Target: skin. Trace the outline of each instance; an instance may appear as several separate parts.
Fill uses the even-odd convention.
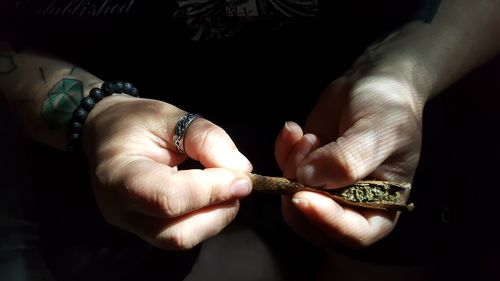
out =
[[[100,110],[92,111],[86,123],[83,142],[88,155],[92,155],[90,162],[93,172],[94,193],[104,216],[109,222],[138,235],[152,244],[162,248],[179,250],[190,249],[202,241],[217,234],[234,219],[239,207],[239,199],[249,194],[251,190],[251,183],[246,173],[251,171],[252,167],[250,163],[238,150],[228,135],[219,127],[204,119],[198,119],[193,122],[185,137],[185,148],[187,155],[179,154],[175,149],[171,137],[176,123],[185,112],[172,105],[152,100],[116,97],[102,102]],[[206,169],[178,170],[177,166],[188,157],[199,161]],[[134,116],[125,120],[122,116],[132,110],[136,111]]]
[[[275,150],[276,158],[286,177],[293,178],[304,184],[329,189],[337,188],[365,178],[406,182],[411,183],[418,163],[420,152],[422,116],[424,106],[427,101],[468,72],[496,55],[500,49],[500,42],[497,35],[500,31],[500,1],[482,1],[451,0],[443,1],[433,20],[428,23],[411,22],[394,32],[385,39],[370,46],[346,73],[334,81],[324,92],[311,112],[303,129],[292,121],[284,125],[276,141]],[[291,197],[284,197],[282,207],[284,217],[290,226],[305,238],[321,245],[340,243],[350,247],[362,247],[370,245],[388,235],[395,226],[399,214],[390,212],[362,211],[343,207],[325,196],[309,192],[300,192]]]
[[[420,153],[422,111],[426,101],[468,72],[497,54],[500,44],[496,36],[499,26],[500,1],[447,0],[443,2],[432,23],[411,22],[381,42],[371,45],[346,74],[335,80],[323,93],[303,128],[292,122],[285,124],[276,141],[276,158],[285,175],[308,185],[335,188],[368,177],[384,180],[411,182]],[[186,155],[177,153],[171,141],[175,123],[187,112],[173,105],[160,101],[116,95],[103,99],[91,112],[85,124],[82,141],[84,150],[88,157],[94,194],[103,216],[112,224],[136,234],[152,244],[165,249],[186,250],[215,235],[233,220],[238,210],[238,200],[251,193],[251,184],[246,174],[252,170],[252,165],[238,150],[231,139],[223,129],[205,119],[199,119],[193,122],[185,138]],[[15,109],[27,135],[43,143],[63,149],[67,134],[64,124],[77,102],[103,81],[86,71],[58,59],[29,51],[18,54],[3,46],[0,51],[0,72],[0,93]],[[283,199],[283,215],[293,229],[306,238],[318,244],[341,243],[355,248],[370,245],[389,234],[397,222],[398,213],[355,210],[341,206],[329,198],[309,192],[301,192]],[[200,161],[204,169],[180,170],[176,167],[189,157]]]
[[[239,200],[251,192],[251,182],[247,175],[252,169],[252,165],[238,150],[231,139],[222,128],[202,118],[193,121],[185,137],[186,156],[177,152],[172,142],[173,128],[185,111],[165,102],[119,95],[114,95],[105,98],[93,109],[86,120],[82,137],[83,148],[88,157],[95,197],[104,218],[110,223],[135,234],[154,245],[163,249],[185,250],[216,234],[234,219],[239,208]],[[66,124],[80,100],[93,88],[102,84],[101,80],[84,70],[60,60],[30,51],[17,54],[4,45],[1,54],[10,58],[8,64],[0,67],[13,70],[0,76],[0,91],[19,116],[27,135],[43,143],[64,150],[67,136]],[[177,166],[189,157],[199,161],[206,168],[178,171]],[[10,68],[10,59],[15,66]]]

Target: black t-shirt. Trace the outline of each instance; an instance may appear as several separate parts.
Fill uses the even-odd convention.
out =
[[[302,123],[323,88],[346,70],[349,66],[369,44],[410,19],[421,1],[313,1],[283,0],[214,1],[204,0],[153,1],[109,0],[60,0],[40,1],[19,0],[15,1],[2,1],[0,22],[3,27],[0,34],[19,49],[36,48],[58,56],[94,74],[104,80],[121,80],[130,81],[139,88],[142,97],[164,100],[187,111],[199,113],[224,128],[233,138],[236,144],[254,165],[254,172],[272,175],[281,174],[275,163],[273,148],[276,135],[286,120],[293,120]],[[69,255],[77,255],[84,248],[90,252],[104,245],[120,246],[141,243],[102,222],[88,186],[84,165],[68,167],[66,155],[36,145],[33,149],[36,182],[48,188],[38,191],[42,234],[49,240],[49,257],[59,262]],[[270,230],[268,226],[275,227],[274,220],[280,220],[279,199],[260,199],[259,203],[247,203],[249,211],[242,210],[244,223],[255,224],[264,236],[271,236],[270,241],[288,241],[276,233],[289,231],[286,227]],[[185,255],[170,258],[170,265],[182,272],[187,272],[195,254],[195,250],[190,258]],[[263,210],[275,212],[270,218]],[[67,182],[75,183],[74,187],[68,187]],[[95,267],[96,273],[104,269]],[[287,246],[276,246],[282,250]]]
[[[185,0],[172,1],[96,0],[47,0],[41,1],[17,0],[4,10],[8,36],[18,48],[34,47],[63,58],[105,80],[126,80],[135,83],[143,97],[160,99],[171,103],[187,111],[199,113],[233,133],[242,150],[255,162],[256,171],[267,171],[274,163],[272,148],[275,135],[285,121],[292,120],[302,123],[323,88],[346,70],[349,66],[370,43],[409,19],[420,1],[326,1],[268,0],[229,1]]]

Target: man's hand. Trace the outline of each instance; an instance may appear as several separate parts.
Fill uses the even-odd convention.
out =
[[[305,134],[297,124],[289,122],[285,125],[276,141],[276,155],[277,161],[286,178],[293,178],[304,184],[327,189],[339,188],[365,178],[403,182],[411,182],[419,159],[420,152],[422,107],[415,90],[410,84],[396,76],[380,75],[366,76],[352,75],[357,78],[342,77],[332,83],[324,92],[310,114],[304,129]],[[305,192],[298,192],[292,198],[284,197],[282,206],[284,217],[291,227],[306,238],[319,243],[329,243],[332,239],[352,247],[367,246],[384,237],[393,229],[398,216],[396,212],[361,210],[342,206],[331,199],[317,193]]]
[[[251,184],[246,174],[252,170],[251,164],[238,150],[224,130],[203,118],[196,119],[190,126],[185,137],[185,148],[187,155],[179,153],[172,142],[173,131],[176,123],[186,112],[162,101],[113,96],[100,102],[90,114],[85,124],[83,137],[84,147],[90,161],[95,196],[103,215],[110,223],[136,234],[152,244],[162,248],[180,250],[192,248],[202,241],[216,234],[234,219],[239,207],[238,199],[250,194]],[[188,157],[199,161],[206,169],[178,170],[177,166]]]

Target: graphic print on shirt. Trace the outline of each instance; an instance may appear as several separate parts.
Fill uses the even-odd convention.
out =
[[[184,19],[188,27],[192,33],[191,39],[194,41],[212,39],[221,39],[235,36],[244,25],[259,22],[269,24],[275,29],[296,18],[303,17],[315,17],[318,11],[318,0],[177,0],[178,9],[174,12],[174,17]]]

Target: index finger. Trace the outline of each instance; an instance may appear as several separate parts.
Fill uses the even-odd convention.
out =
[[[244,172],[248,172],[252,171],[252,166],[248,159],[239,151],[233,141],[225,131],[225,130],[204,118],[199,117],[190,124],[185,133],[184,142],[184,147],[187,154],[190,158],[200,161],[203,166],[208,168],[215,167],[227,168]]]

